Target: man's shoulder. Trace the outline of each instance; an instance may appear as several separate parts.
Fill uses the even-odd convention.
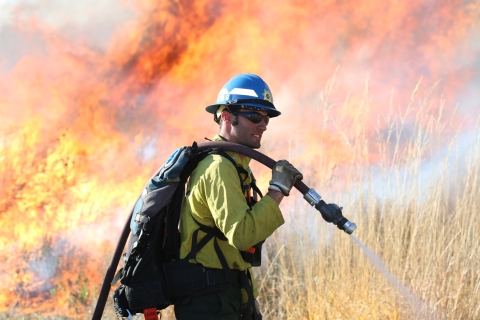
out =
[[[226,170],[230,171],[231,170],[235,171],[235,169],[234,165],[230,160],[223,156],[219,154],[210,154],[204,158],[197,166],[197,170],[199,171],[210,172],[222,171]]]

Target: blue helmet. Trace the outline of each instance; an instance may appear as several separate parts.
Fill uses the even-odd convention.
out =
[[[206,111],[215,115],[219,107],[224,107],[232,111],[243,109],[268,112],[267,113],[269,117],[275,117],[281,114],[275,107],[273,103],[273,98],[270,90],[268,86],[259,76],[252,74],[241,74],[234,77],[227,82],[220,91],[216,103],[206,107]]]

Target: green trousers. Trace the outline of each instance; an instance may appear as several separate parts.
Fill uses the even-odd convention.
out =
[[[242,298],[241,289],[236,286],[230,285],[226,291],[217,293],[194,296],[189,296],[184,298],[174,306],[175,315],[177,320],[188,320],[192,319],[199,320],[208,320],[212,319],[219,320],[240,320]]]

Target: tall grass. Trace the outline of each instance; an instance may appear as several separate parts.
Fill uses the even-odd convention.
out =
[[[338,108],[339,121],[335,127],[337,135],[349,143],[353,161],[347,167],[320,156],[314,165],[335,168],[326,173],[329,178],[321,181],[323,195],[326,201],[335,202],[344,206],[344,214],[359,227],[353,234],[377,255],[386,268],[407,292],[388,281],[350,236],[323,221],[314,209],[300,203],[286,213],[290,222],[265,242],[266,261],[257,274],[264,319],[480,319],[480,236],[478,232],[480,225],[480,162],[479,119],[467,138],[468,146],[464,143],[465,137],[458,134],[460,128],[444,116],[443,101],[439,100],[440,105],[434,106],[428,90],[422,99],[416,99],[418,85],[406,110],[396,117],[391,114],[384,128],[376,127],[376,141],[368,141],[370,98],[367,86],[362,98],[354,102],[347,101]],[[351,109],[359,111],[353,123],[341,123],[341,115]],[[319,114],[329,116],[329,104],[320,104]],[[380,162],[369,163],[367,156],[378,152]],[[343,181],[343,193],[335,189],[337,181]],[[328,88],[323,97],[329,95]]]

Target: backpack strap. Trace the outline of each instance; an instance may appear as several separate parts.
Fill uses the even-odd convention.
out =
[[[179,177],[180,178],[180,182],[170,204],[169,212],[172,213],[167,217],[166,226],[167,231],[172,231],[171,237],[167,234],[165,238],[163,248],[165,251],[165,257],[167,261],[179,260],[180,242],[180,238],[177,236],[172,236],[175,234],[174,230],[178,230],[178,229],[183,201],[185,194],[185,185],[192,172],[203,159],[210,154],[212,150],[206,150],[199,152],[196,151],[197,146],[195,142],[189,150],[189,161],[182,171]]]

